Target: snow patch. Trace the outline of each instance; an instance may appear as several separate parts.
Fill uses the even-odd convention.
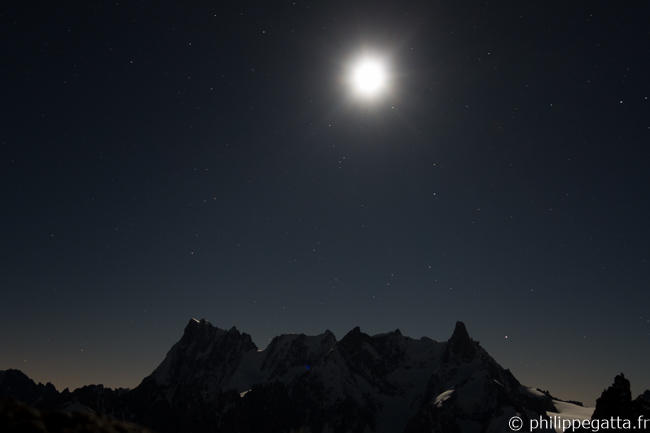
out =
[[[451,389],[440,394],[436,399],[434,403],[436,407],[440,408],[443,402],[450,398],[453,393],[456,390],[452,389]]]
[[[555,421],[554,425],[557,433],[563,433],[562,424],[562,420],[568,419],[571,420],[590,420],[595,408],[593,407],[583,407],[570,403],[553,400],[553,403],[558,413],[547,412],[547,416],[548,416]]]
[[[91,413],[95,413],[91,408],[81,403],[75,401],[75,402],[70,403],[65,407],[61,410],[64,412],[80,412]]]
[[[521,386],[520,390],[523,394],[527,394],[533,397],[539,398],[543,398],[547,397],[547,395],[537,389],[530,387]]]

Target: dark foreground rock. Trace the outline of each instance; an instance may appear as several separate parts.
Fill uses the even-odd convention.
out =
[[[597,399],[595,409],[591,418],[592,428],[583,428],[575,430],[575,433],[584,433],[596,431],[596,429],[609,430],[634,430],[637,432],[650,432],[650,391],[640,395],[634,400],[632,400],[630,381],[622,373],[614,378],[614,383],[610,387],[604,390],[600,398]]]
[[[0,401],[0,432],[5,433],[134,433],[149,433],[149,430],[134,424],[109,418],[105,416],[92,413],[53,411],[44,411],[38,410],[12,399],[5,398]]]

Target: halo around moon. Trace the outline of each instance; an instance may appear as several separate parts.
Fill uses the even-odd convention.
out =
[[[366,98],[373,98],[380,95],[387,90],[388,78],[388,74],[385,63],[381,60],[367,57],[358,60],[352,64],[351,71],[350,82],[353,92],[359,96]]]

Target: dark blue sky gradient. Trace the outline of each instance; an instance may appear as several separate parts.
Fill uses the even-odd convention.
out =
[[[10,2],[0,10],[1,78],[0,176],[4,209],[0,214],[0,369],[19,368],[37,381],[50,381],[59,389],[99,382],[112,387],[134,387],[159,364],[192,316],[249,333],[261,349],[280,333],[333,331],[339,339],[357,324],[370,335],[399,328],[405,335],[447,340],[457,319],[465,322],[471,335],[524,384],[550,390],[556,396],[591,404],[622,370],[630,378],[635,396],[649,387],[650,337],[648,160],[650,138],[649,37],[640,2],[548,2],[410,1],[389,2],[351,1],[255,2],[86,2],[69,6],[44,2]],[[372,102],[355,100],[344,81],[349,62],[367,50],[390,58],[392,80],[389,93]]]

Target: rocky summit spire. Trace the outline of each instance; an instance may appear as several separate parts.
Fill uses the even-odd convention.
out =
[[[463,322],[457,321],[454,331],[450,339],[448,340],[446,354],[446,358],[454,358],[463,362],[470,362],[476,354],[475,344],[470,337],[466,328]]]
[[[454,331],[450,340],[467,341],[471,341],[471,339],[466,328],[466,327],[463,322],[457,320]]]
[[[244,353],[258,350],[249,334],[239,332],[234,327],[227,331],[214,326],[204,319],[199,320],[191,319],[185,328],[183,336],[170,350],[163,361],[149,377],[160,385],[167,386],[173,384],[216,390],[228,381],[237,368]]]
[[[607,419],[618,416],[625,418],[629,418],[632,413],[632,403],[630,381],[624,377],[623,373],[615,377],[614,384],[605,390],[596,402],[596,407],[591,419]]]
[[[208,331],[214,331],[215,327],[211,325],[208,321],[204,319],[199,320],[192,318],[186,326],[184,330],[184,334],[188,334],[190,335],[198,333],[203,329],[203,332]]]

